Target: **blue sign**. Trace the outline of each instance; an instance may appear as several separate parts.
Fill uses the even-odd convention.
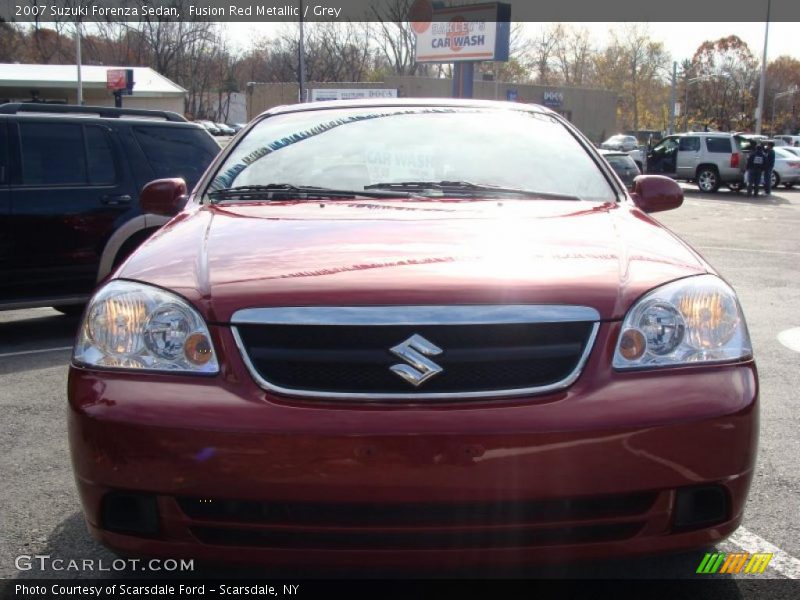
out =
[[[134,73],[133,69],[126,69],[126,87],[120,92],[126,95],[133,95],[134,79]]]
[[[563,92],[557,91],[545,91],[543,95],[543,105],[550,107],[561,107],[564,99]]]

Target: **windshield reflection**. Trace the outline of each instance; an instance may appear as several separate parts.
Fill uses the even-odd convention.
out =
[[[584,146],[556,117],[548,113],[525,109],[469,107],[381,107],[377,108],[334,108],[283,113],[262,119],[237,146],[219,170],[208,191],[233,187],[283,184],[360,191],[376,183],[453,181],[533,191],[543,194],[572,196],[584,200],[609,202],[616,200],[615,192]],[[465,195],[486,195],[480,189]]]

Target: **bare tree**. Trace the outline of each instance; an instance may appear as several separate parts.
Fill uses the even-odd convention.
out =
[[[558,68],[565,84],[569,86],[582,86],[589,83],[593,75],[592,70],[595,51],[592,46],[589,30],[568,25],[563,28],[561,37],[557,40],[555,52]]]
[[[431,66],[424,63],[417,63],[415,59],[416,45],[416,36],[407,20],[412,0],[384,0],[380,2],[376,2],[371,6],[372,16],[375,21],[375,26],[371,31],[371,41],[387,66],[395,75],[430,75]]]
[[[564,34],[564,26],[559,23],[555,23],[539,30],[532,39],[529,46],[529,53],[531,64],[536,74],[536,82],[542,85],[548,85],[556,82],[555,65],[557,47]]]

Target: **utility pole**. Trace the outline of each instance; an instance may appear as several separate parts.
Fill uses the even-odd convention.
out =
[[[299,102],[304,102],[305,98],[304,94],[305,90],[305,68],[304,45],[304,33],[303,10],[303,0],[299,0],[299,11],[300,9],[299,18],[300,33],[299,46]]]
[[[762,131],[762,121],[764,101],[766,71],[767,55],[769,28],[771,5],[771,0],[767,0],[767,13],[762,60],[758,99],[758,103],[756,111],[756,121],[755,134],[760,135]]]
[[[677,70],[677,62],[674,60],[673,65],[671,85],[670,104],[669,123],[668,134],[672,135],[675,131],[676,86]]]
[[[76,20],[76,54],[77,76],[77,104],[82,107],[83,103],[82,75],[81,62],[82,62],[81,55],[81,29],[80,20]]]

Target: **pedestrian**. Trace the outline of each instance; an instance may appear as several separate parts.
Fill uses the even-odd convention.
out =
[[[772,174],[775,163],[775,159],[774,142],[768,141],[765,145],[765,164],[763,174],[763,176],[765,195],[769,196],[771,194]]]
[[[759,144],[747,159],[747,196],[758,195],[758,189],[764,169],[766,161],[766,157],[763,146]]]

